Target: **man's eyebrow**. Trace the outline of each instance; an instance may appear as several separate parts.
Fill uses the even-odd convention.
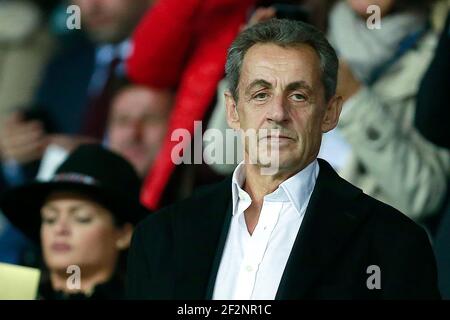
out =
[[[245,91],[247,95],[254,87],[258,87],[258,86],[262,87],[271,88],[272,86],[272,84],[265,80],[261,79],[257,79],[253,81],[247,86],[247,87]]]
[[[286,88],[287,91],[293,91],[299,89],[305,89],[309,91],[310,92],[312,91],[312,87],[306,82],[302,80],[300,81],[298,81],[290,83]]]

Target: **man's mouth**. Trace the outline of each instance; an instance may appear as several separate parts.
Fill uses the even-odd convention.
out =
[[[260,140],[266,139],[267,140],[277,141],[288,140],[295,140],[292,136],[283,134],[270,134],[261,138]]]

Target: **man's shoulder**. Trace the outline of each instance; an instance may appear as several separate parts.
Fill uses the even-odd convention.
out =
[[[327,192],[321,192],[322,196],[329,192],[333,192],[335,197],[344,203],[349,212],[356,215],[364,215],[366,219],[364,219],[372,228],[379,228],[385,232],[396,232],[405,229],[411,231],[423,232],[423,228],[420,227],[412,220],[403,213],[391,206],[368,195],[362,190],[348,181],[339,176],[326,161],[320,160],[321,168],[326,176],[323,180],[326,185]]]
[[[406,215],[395,208],[368,195],[362,192],[361,193],[357,200],[357,205],[361,210],[365,210],[367,214],[367,225],[371,230],[374,237],[377,238],[381,237],[387,239],[398,239],[403,237],[418,238],[416,237],[423,238],[427,235],[424,229]]]
[[[347,214],[343,217],[348,220],[348,216],[352,216],[352,221],[359,221],[359,235],[368,241],[375,250],[384,256],[389,255],[385,252],[391,252],[395,257],[395,252],[414,247],[418,250],[422,250],[427,247],[429,242],[427,234],[424,228],[416,223],[403,213],[393,207],[366,194],[360,189],[343,179],[338,183],[341,187],[336,193],[353,194],[353,197],[348,197],[344,212]]]
[[[229,177],[220,182],[203,186],[195,190],[191,196],[185,199],[166,206],[151,214],[140,222],[136,230],[141,229],[160,229],[164,227],[170,227],[173,221],[181,215],[188,218],[202,214],[207,208],[210,208],[218,203],[215,202],[222,201],[226,198],[228,193],[231,194],[231,177]],[[226,208],[221,207],[225,210]]]

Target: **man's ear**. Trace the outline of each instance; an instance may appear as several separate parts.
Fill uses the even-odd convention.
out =
[[[325,133],[330,131],[336,127],[338,123],[339,117],[342,109],[343,101],[342,97],[338,95],[335,95],[328,101],[322,123],[322,132]]]
[[[238,129],[240,128],[240,124],[239,117],[237,110],[237,103],[234,98],[230,91],[227,90],[224,94],[225,98],[226,111],[227,121],[228,125],[233,129]]]

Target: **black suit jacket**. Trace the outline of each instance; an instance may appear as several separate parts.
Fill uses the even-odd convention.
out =
[[[398,211],[366,195],[359,189],[339,177],[327,162],[320,160],[320,172],[301,226],[285,269],[275,299],[418,299],[439,298],[435,260],[425,231]],[[139,225],[134,234],[129,255],[127,278],[127,296],[133,299],[211,299],[215,281],[231,219],[231,179],[227,178],[224,182],[205,188],[189,199],[166,208],[150,216]],[[367,272],[367,268],[373,264],[380,268],[381,289],[368,289],[367,282],[373,271]]]

